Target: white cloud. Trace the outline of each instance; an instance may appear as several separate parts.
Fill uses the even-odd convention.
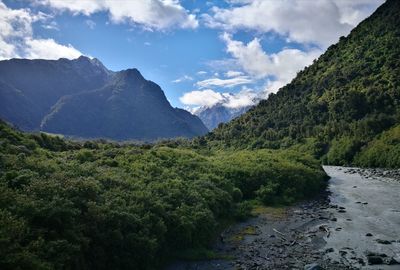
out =
[[[265,86],[264,92],[263,94],[265,99],[266,99],[269,93],[276,93],[280,88],[284,86],[288,83],[287,81],[275,80],[268,80]]]
[[[232,108],[237,109],[235,108],[240,108],[255,105],[259,100],[259,94],[256,92],[252,90],[244,88],[243,90],[236,94],[225,94],[226,97],[228,97],[226,102],[223,104],[225,107]]]
[[[32,23],[39,21],[46,22],[50,17],[42,13],[33,14],[29,9],[9,9],[4,3],[0,2],[0,59],[21,58],[32,58],[53,59],[57,59],[61,57],[70,58],[80,57],[81,53],[70,45],[62,45],[51,39],[35,39],[33,36]]]
[[[225,76],[226,77],[230,77],[228,78],[242,76],[243,74],[243,72],[239,71],[234,71],[230,70],[228,71],[224,74]]]
[[[192,81],[193,79],[191,76],[185,75],[177,79],[172,81],[174,83],[180,83],[186,81]]]
[[[197,75],[204,75],[208,73],[205,71],[199,71],[198,70]]]
[[[82,54],[71,45],[61,45],[56,42],[52,39],[32,39],[28,38],[24,40],[26,45],[25,50],[26,55],[23,57],[31,59],[55,59],[64,58],[73,59],[77,58]]]
[[[208,79],[197,82],[196,85],[200,88],[208,88],[213,86],[222,87],[226,87],[230,88],[239,85],[248,84],[252,82],[252,80],[247,76],[238,76],[240,77],[231,78],[227,79],[213,78]]]
[[[227,31],[234,31],[238,29],[247,29],[254,30],[265,33],[273,31],[286,37],[290,40],[302,43],[314,43],[319,45],[324,48],[337,41],[340,36],[348,34],[353,27],[370,14],[384,1],[382,0],[362,0],[358,1],[338,0],[303,1],[289,0],[284,1],[268,0],[255,0],[253,1],[241,1],[242,5],[224,9],[215,7],[212,8],[213,15],[205,14],[202,15],[206,25],[210,27],[224,29]]]
[[[142,26],[148,30],[164,30],[172,27],[187,28],[194,28],[198,27],[198,21],[195,15],[191,14],[181,6],[178,0],[134,0],[126,1],[104,0],[92,0],[88,1],[84,0],[79,1],[73,0],[36,0],[38,4],[46,5],[58,10],[64,11],[64,10],[72,12],[74,14],[83,14],[88,16],[94,13],[102,11],[108,12],[111,21],[115,23],[123,23],[127,22],[137,24]]]
[[[4,3],[0,2],[0,59],[4,59],[13,57],[18,55],[18,51],[19,41],[23,39],[24,36],[28,35],[32,35],[32,29],[31,25],[33,21],[37,20],[29,13],[29,10],[21,9],[15,10],[9,9]]]
[[[266,99],[271,92],[275,92],[288,83],[296,76],[296,73],[308,65],[322,53],[322,50],[314,49],[307,52],[296,49],[289,49],[285,48],[280,52],[272,54],[267,54],[263,49],[260,43],[260,40],[256,38],[246,44],[241,41],[234,40],[230,34],[224,33],[221,37],[226,44],[226,50],[233,58],[213,62],[218,62],[216,67],[227,70],[223,75],[228,79],[212,78],[197,82],[196,86],[200,88],[227,87],[232,87],[243,84],[258,83],[264,83],[265,85],[261,91],[255,91],[244,87],[239,93],[233,94],[216,92],[210,89],[200,91],[198,90],[187,93],[180,99],[183,104],[199,107],[204,106],[208,107],[219,104],[229,108],[239,108],[254,105],[262,99]],[[229,69],[232,67],[240,68],[241,71]]]
[[[265,53],[260,43],[260,40],[256,38],[251,41],[247,44],[245,44],[241,41],[233,40],[230,34],[224,33],[222,37],[226,44],[226,50],[236,61],[241,68],[249,74],[257,78],[274,77],[273,79],[287,83],[295,76],[297,72],[309,64],[323,52],[316,49],[306,52],[296,49],[286,49],[274,54],[269,54]]]
[[[198,106],[205,106],[210,107],[224,100],[224,98],[222,94],[218,92],[216,92],[210,89],[206,89],[206,90],[199,91],[197,90],[186,93],[181,97],[180,96],[180,100],[183,104],[187,105]]]
[[[211,107],[217,104],[230,108],[235,109],[255,105],[259,100],[259,94],[251,89],[243,88],[241,91],[235,94],[229,93],[221,93],[208,89],[201,91],[197,90],[186,93],[179,99],[183,104],[191,106],[196,106],[190,111],[194,112],[193,111],[202,107]]]
[[[333,2],[338,6],[341,15],[340,20],[343,23],[347,23],[353,26],[355,26],[360,22],[369,16],[379,5],[383,4],[384,0],[359,0],[355,1],[341,0],[336,0]]]

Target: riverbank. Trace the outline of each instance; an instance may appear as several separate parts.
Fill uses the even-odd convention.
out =
[[[400,205],[398,200],[400,192],[400,183],[389,178],[380,176],[382,170],[376,170],[379,174],[371,170],[327,166],[323,168],[331,177],[328,190],[312,201],[304,202],[291,207],[271,210],[267,208],[258,208],[258,216],[233,226],[225,231],[215,244],[213,250],[218,254],[232,258],[231,260],[214,260],[194,262],[178,262],[167,268],[168,270],[249,269],[391,269],[400,269],[400,240]]]

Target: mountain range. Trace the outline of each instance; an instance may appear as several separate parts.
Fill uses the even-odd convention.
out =
[[[13,59],[0,62],[0,117],[23,130],[30,131],[36,130],[76,137],[89,138],[106,138],[118,140],[139,140],[150,141],[163,138],[192,137],[205,134],[208,130],[199,118],[184,110],[172,107],[166,98],[161,88],[153,82],[145,79],[136,68],[115,72],[109,70],[98,60],[82,56],[77,59],[40,60]]]
[[[219,103],[212,106],[204,106],[192,111],[192,113],[200,118],[205,125],[210,131],[216,128],[219,124],[228,122],[237,117],[241,115],[251,108],[253,106],[247,106],[236,108],[232,108],[228,107],[221,103]]]

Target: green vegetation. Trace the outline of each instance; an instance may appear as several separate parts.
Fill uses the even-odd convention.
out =
[[[338,43],[329,47],[327,51],[310,66],[301,71],[293,81],[242,116],[229,123],[222,125],[204,138],[197,139],[194,145],[203,145],[213,149],[259,149],[263,148],[276,149],[292,148],[307,150],[311,154],[327,163],[336,165],[361,164],[397,168],[398,164],[390,158],[381,158],[379,162],[365,159],[374,158],[372,154],[364,154],[355,161],[354,156],[382,132],[400,124],[400,45],[400,1],[390,0],[384,4],[371,16],[354,29],[348,37],[341,37]],[[398,148],[389,151],[394,151],[393,156],[398,155]],[[272,188],[267,186],[265,192]]]
[[[267,203],[289,203],[312,196],[324,186],[326,177],[316,160],[293,151],[262,150],[252,151],[194,151],[172,143],[167,146],[162,144],[137,146],[94,141],[82,143],[68,141],[44,134],[23,134],[0,122],[0,269],[154,269],[178,253],[181,257],[215,256],[206,250],[211,240],[215,238],[223,223],[232,218],[242,219],[250,215],[252,203],[247,200],[261,200]]]
[[[400,125],[399,125],[383,133],[376,138],[370,142],[356,155],[354,163],[359,166],[366,167],[385,167],[400,168]]]

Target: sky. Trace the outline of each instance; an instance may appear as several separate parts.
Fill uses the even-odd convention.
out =
[[[43,59],[76,58],[82,55],[99,59],[110,70],[117,71],[129,68],[137,68],[145,78],[153,81],[161,86],[172,106],[184,108],[192,111],[202,106],[212,106],[218,103],[230,108],[236,108],[253,105],[256,100],[267,97],[292,80],[298,71],[309,65],[342,36],[347,36],[356,25],[375,11],[384,0],[223,0],[217,1],[193,0],[0,0],[0,60],[15,58]]]

